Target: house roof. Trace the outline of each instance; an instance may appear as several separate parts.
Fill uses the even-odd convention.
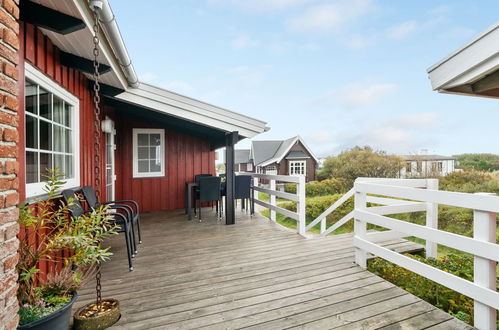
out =
[[[307,154],[302,151],[290,151],[286,157],[284,158],[287,159],[302,159],[311,158]]]
[[[248,149],[237,149],[239,150],[235,150],[235,164],[248,163],[250,162],[250,150]]]
[[[108,97],[138,106],[136,111],[140,114],[140,108],[151,110],[170,118],[173,117],[221,132],[238,132],[240,138],[250,138],[269,129],[264,121],[252,118],[242,114],[154,86],[142,82],[135,88],[130,86],[127,82],[126,75],[118,60],[117,54],[103,29],[101,29],[100,56],[100,62],[110,66],[111,70],[100,77],[102,83],[115,88],[108,93],[103,87],[102,92]],[[51,0],[34,0],[34,2],[79,19],[85,23],[85,28],[68,34],[60,34],[43,28],[39,29],[49,37],[58,48],[65,52],[91,60],[93,59],[93,14],[86,0],[73,0],[69,1]],[[88,79],[92,79],[92,75],[86,74]]]
[[[401,156],[404,160],[411,161],[429,161],[448,160],[455,160],[455,158],[451,156],[435,155],[401,155],[400,158]]]
[[[460,48],[431,67],[427,70],[431,84],[433,89],[441,92],[480,96],[499,97],[499,22],[496,23]]]
[[[290,149],[298,142],[301,142],[305,148],[316,161],[318,160],[313,153],[300,136],[296,136],[285,140],[257,141],[252,141],[252,153],[255,166],[265,166],[269,165],[273,163],[279,163],[284,157],[290,153]]]

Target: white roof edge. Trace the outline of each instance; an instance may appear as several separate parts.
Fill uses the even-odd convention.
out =
[[[275,162],[280,163],[284,157],[288,154],[290,150],[298,140],[299,141],[301,142],[305,148],[310,154],[315,161],[318,162],[318,159],[305,142],[301,137],[300,135],[297,135],[294,139],[293,141],[288,147],[282,154],[281,156],[277,157],[275,157],[259,164],[259,166],[266,166]]]
[[[467,42],[462,46],[458,48],[450,54],[446,56],[442,59],[428,68],[427,71],[428,73],[434,70],[452,58],[456,55],[460,53],[464,50],[468,48],[491,32],[498,28],[499,28],[499,21],[498,21],[487,29],[469,41]]]
[[[499,42],[499,21],[492,25],[492,26],[455,51],[427,69],[433,90],[444,91],[459,86],[473,83],[496,70],[499,68],[499,50],[497,46]]]
[[[242,136],[246,138],[250,138],[264,132],[266,128],[266,122],[262,121],[243,115],[200,101],[150,85],[141,83],[140,88],[130,88],[115,97],[118,99],[162,113],[224,131],[229,132],[236,131]]]

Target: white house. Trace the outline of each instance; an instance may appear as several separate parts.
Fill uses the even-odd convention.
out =
[[[455,165],[456,161],[454,157],[438,155],[418,154],[420,155],[400,155],[406,162],[406,166],[400,170],[400,177],[403,178],[424,177],[443,176],[455,171]]]

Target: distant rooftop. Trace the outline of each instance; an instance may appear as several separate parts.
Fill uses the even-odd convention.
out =
[[[439,160],[455,160],[455,158],[451,156],[435,155],[421,154],[419,155],[399,155],[405,160],[412,161],[412,160],[416,161],[417,160],[421,161],[424,160],[436,161]]]

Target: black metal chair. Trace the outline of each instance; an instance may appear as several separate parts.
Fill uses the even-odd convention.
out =
[[[138,203],[132,200],[121,200],[113,201],[99,202],[97,196],[93,187],[89,186],[84,186],[81,190],[83,194],[85,199],[90,207],[95,209],[102,205],[109,205],[113,209],[118,209],[126,211],[131,221],[131,225],[134,250],[134,254],[138,253],[136,244],[135,235],[135,226],[137,229],[139,245],[142,243],[140,225],[140,216]]]
[[[218,215],[219,203],[221,199],[221,181],[219,177],[207,176],[199,178],[199,195],[196,194],[196,200],[195,209],[197,204],[199,208],[199,214],[198,216],[200,222],[201,220],[201,204],[208,202],[216,202],[217,210],[217,217]]]
[[[129,269],[131,272],[133,269],[132,259],[133,253],[133,246],[132,239],[133,235],[131,225],[128,214],[126,215],[116,212],[109,212],[109,215],[113,217],[114,222],[118,225],[118,232],[122,232],[125,233],[125,238],[127,250],[127,255],[128,259]],[[66,189],[61,192],[62,197],[63,201],[67,204],[72,218],[78,217],[85,214],[92,212],[94,210],[85,210],[82,206],[80,201],[76,193],[82,191],[79,189]]]
[[[234,199],[236,200],[240,199],[241,201],[241,208],[244,209],[248,210],[250,205],[251,193],[251,181],[252,177],[248,175],[239,175],[235,177],[235,190]]]
[[[207,173],[205,174],[198,174],[194,176],[194,181],[197,185],[194,189],[195,194],[194,195],[194,201],[196,201],[199,197],[199,180],[204,177],[211,177],[214,175]],[[196,209],[196,205],[194,208],[194,212],[195,216],[197,214]],[[195,204],[196,203],[192,204],[195,205]]]

